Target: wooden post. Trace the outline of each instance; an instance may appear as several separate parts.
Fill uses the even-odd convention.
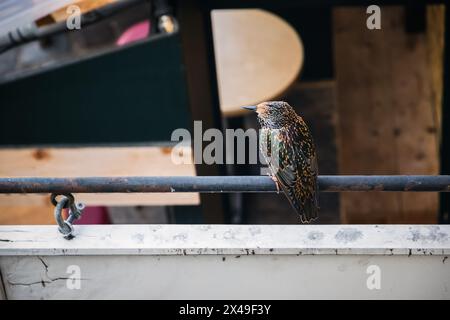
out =
[[[202,130],[212,128],[222,129],[222,125],[215,68],[214,52],[212,36],[212,29],[210,11],[208,7],[203,6],[200,0],[180,1],[178,15],[180,23],[180,28],[181,42],[186,72],[188,94],[192,120],[202,120]],[[205,194],[200,196],[203,214],[205,222],[210,223],[224,223],[227,203],[227,196],[216,194]],[[226,168],[222,165],[215,165],[197,164],[196,169],[197,175],[226,175]]]
[[[442,94],[438,86],[434,85],[432,71],[439,67],[439,63],[431,63],[430,55],[433,51],[437,55],[442,48],[440,41],[430,41],[428,36],[435,31],[407,33],[405,29],[405,7],[381,7],[381,30],[369,30],[366,26],[367,15],[364,7],[336,8],[333,13],[335,60],[335,68],[337,83],[339,154],[339,164],[340,174],[439,174],[438,134],[439,128],[438,114],[440,109],[438,97]],[[343,194],[341,198],[341,214],[343,223],[433,223],[437,221],[438,195],[423,193],[419,195],[403,193],[391,194],[372,193],[368,194]],[[441,26],[428,24],[428,29]]]

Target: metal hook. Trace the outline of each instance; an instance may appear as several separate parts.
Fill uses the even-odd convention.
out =
[[[51,201],[54,206],[55,205],[54,213],[55,219],[58,225],[58,230],[63,234],[65,239],[70,240],[74,237],[74,233],[73,222],[81,217],[84,206],[82,203],[75,203],[75,200],[72,194],[67,194],[61,195],[60,201],[55,200],[59,195],[57,194],[51,194]],[[69,208],[69,214],[67,219],[65,221],[62,215],[62,209]]]

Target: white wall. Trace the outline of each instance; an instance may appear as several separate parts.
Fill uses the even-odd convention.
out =
[[[124,298],[223,299],[248,299],[349,298],[376,299],[429,298],[450,299],[450,226],[336,225],[254,226],[208,225],[106,225],[102,226],[76,226],[78,236],[70,241],[63,239],[54,226],[0,226],[0,268],[7,299],[31,298],[36,299]],[[368,278],[374,286],[378,283],[382,287],[369,289],[367,285]],[[73,266],[80,274],[67,273],[69,266]],[[79,283],[80,289],[72,288]]]

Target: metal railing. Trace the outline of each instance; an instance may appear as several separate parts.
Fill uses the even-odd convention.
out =
[[[56,193],[60,194],[75,193],[142,193],[189,192],[212,193],[265,192],[277,192],[275,184],[269,176],[189,176],[167,177],[90,177],[68,178],[0,178],[0,193]],[[417,175],[399,175],[383,176],[375,175],[371,176],[363,175],[338,175],[334,176],[318,176],[319,191],[326,192],[383,191],[422,192],[450,192],[450,175],[431,176]]]
[[[19,193],[51,193],[51,200],[55,208],[54,213],[55,219],[59,226],[58,230],[69,240],[74,237],[73,222],[81,217],[84,206],[80,203],[76,203],[72,193],[144,193],[189,192],[212,193],[263,192],[277,192],[276,186],[270,176],[180,176],[176,177],[90,177],[68,178],[0,178],[0,194]],[[373,191],[429,192],[450,192],[450,175],[432,176],[406,175],[386,176],[318,176],[319,191],[324,192]],[[68,219],[63,219],[63,209],[68,209]]]

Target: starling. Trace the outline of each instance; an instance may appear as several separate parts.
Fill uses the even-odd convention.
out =
[[[288,103],[281,101],[262,102],[255,106],[242,107],[256,112],[261,126],[260,137],[260,149],[268,165],[278,191],[280,187],[295,210],[299,215],[302,223],[308,223],[318,217],[318,196],[317,179],[318,171],[316,151],[312,136],[305,122]]]

